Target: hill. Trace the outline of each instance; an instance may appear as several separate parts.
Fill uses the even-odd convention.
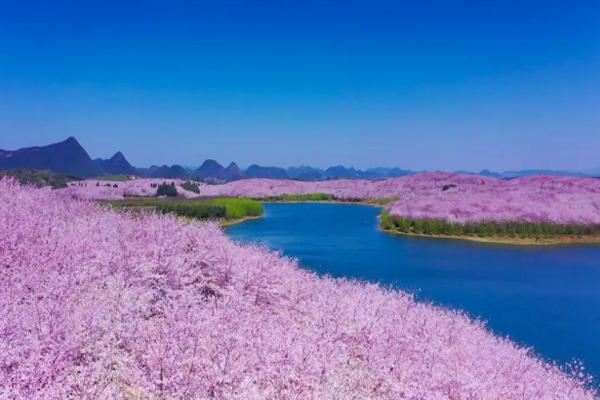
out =
[[[235,162],[232,162],[226,167],[225,172],[226,176],[229,181],[241,179],[243,175],[241,170]]]
[[[149,177],[158,178],[188,179],[190,179],[192,175],[190,171],[179,165],[175,165],[171,166],[164,165],[159,167],[151,167],[145,175]]]
[[[96,164],[100,167],[105,174],[114,175],[138,175],[138,170],[129,163],[123,154],[119,151],[113,155],[110,159],[95,159]]]
[[[276,167],[265,167],[253,164],[244,171],[243,176],[246,178],[258,178],[281,179],[285,179],[289,178],[287,173],[284,168]]]
[[[12,151],[6,150],[0,150],[0,169],[25,169],[48,170],[57,173],[69,174],[81,177],[90,177],[102,175],[104,173],[100,167],[93,161],[85,150],[74,137],[70,137],[64,141],[46,146],[40,146],[24,148]]]
[[[207,179],[226,180],[226,170],[221,164],[216,161],[211,159],[206,159],[201,165],[194,173],[195,176],[201,179]]]

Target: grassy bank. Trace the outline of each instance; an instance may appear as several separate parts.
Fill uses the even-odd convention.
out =
[[[382,207],[398,200],[398,197],[365,199],[359,198],[341,198],[329,193],[311,193],[307,194],[294,194],[292,195],[288,194],[276,196],[270,196],[254,199],[258,201],[271,202],[282,202],[297,203],[301,202],[318,203],[331,203],[354,204],[369,205],[380,206]]]
[[[312,193],[308,194],[287,194],[276,196],[268,196],[260,199],[269,202],[321,202],[332,201],[336,199],[334,195],[327,193]]]
[[[480,242],[527,245],[541,245],[579,243],[600,243],[600,225],[581,225],[573,224],[565,225],[549,223],[509,222],[503,223],[491,222],[456,224],[441,220],[418,220],[392,216],[384,210],[380,217],[380,223],[382,230],[392,233],[415,236],[467,240]]]
[[[254,200],[241,198],[222,198],[200,199],[166,199],[147,197],[130,197],[120,201],[107,202],[118,210],[125,209],[135,211],[150,211],[154,210],[166,214],[171,213],[183,217],[195,219],[215,219],[220,220],[225,224],[229,224],[251,218],[257,218],[263,215],[264,209],[261,203]]]
[[[121,175],[104,175],[93,178],[99,180],[108,181],[123,182],[129,180],[131,176],[127,175]]]

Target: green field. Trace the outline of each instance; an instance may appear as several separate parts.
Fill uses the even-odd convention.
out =
[[[108,181],[126,181],[130,179],[130,176],[128,175],[102,175],[104,176],[99,176],[92,179],[94,179]]]
[[[250,217],[258,217],[262,215],[264,211],[263,206],[260,202],[254,200],[242,198],[221,198],[199,199],[163,199],[148,197],[131,197],[122,201],[104,202],[111,205],[116,209],[120,210],[124,209],[132,211],[149,211],[153,210],[167,214],[171,213],[179,216],[196,219],[218,219],[232,221]]]

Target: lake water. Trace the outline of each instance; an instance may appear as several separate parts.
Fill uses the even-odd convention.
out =
[[[265,204],[265,218],[229,227],[226,231],[236,240],[266,243],[272,248],[299,259],[302,267],[333,276],[354,278],[383,284],[415,293],[418,299],[463,310],[486,321],[490,329],[536,351],[540,356],[563,364],[574,359],[583,360],[587,370],[595,376],[595,386],[600,382],[600,246],[523,247],[483,244],[461,241],[404,237],[386,234],[378,230],[378,208],[363,205],[305,204]]]

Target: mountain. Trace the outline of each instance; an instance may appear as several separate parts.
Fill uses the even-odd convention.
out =
[[[190,171],[179,165],[174,165],[170,167],[165,165],[159,167],[155,166],[150,167],[147,172],[146,176],[153,178],[190,179],[192,175]]]
[[[227,180],[237,180],[242,179],[243,175],[242,171],[237,165],[235,162],[231,162],[225,169],[225,173]]]
[[[502,174],[488,170],[489,169],[484,169],[479,172],[479,175],[491,177],[501,178],[502,176]]]
[[[291,167],[287,168],[287,172],[288,176],[292,179],[308,181],[324,180],[325,176],[325,171],[321,169],[302,165],[297,167]]]
[[[378,167],[376,168],[370,168],[363,171],[359,169],[357,172],[359,177],[366,179],[372,179],[391,178],[404,176],[414,174],[415,172],[410,170],[406,170],[395,167],[393,168]]]
[[[288,179],[289,177],[285,169],[278,167],[265,167],[254,164],[249,167],[243,172],[243,177],[248,178],[259,178],[282,179]]]
[[[152,167],[146,168],[142,167],[138,167],[136,168],[137,172],[137,174],[146,177],[150,177],[159,167],[155,165],[150,166]]]
[[[226,172],[224,167],[216,161],[211,159],[208,159],[202,163],[202,164],[194,173],[195,176],[202,179],[209,179],[225,180],[226,176]]]
[[[138,174],[138,170],[129,163],[123,154],[119,151],[120,152],[115,153],[111,158],[106,160],[102,159],[98,159],[94,160],[98,166],[102,169],[104,173],[111,175],[134,175]]]
[[[489,169],[484,169],[478,172],[474,172],[465,170],[457,170],[453,172],[457,174],[478,175],[497,178],[502,179],[503,175],[500,173],[488,170]]]
[[[389,168],[383,167],[371,168],[364,170],[356,169],[352,167],[348,168],[341,165],[333,166],[325,170],[308,166],[291,167],[287,169],[288,174],[290,178],[298,180],[314,181],[328,179],[380,179],[397,177],[414,174],[414,171],[397,168]]]
[[[229,181],[247,178],[293,179],[307,181],[316,181],[328,179],[383,179],[403,176],[416,173],[414,171],[397,168],[389,168],[379,167],[362,170],[352,167],[348,168],[341,165],[333,166],[325,170],[309,166],[290,167],[286,169],[278,167],[266,167],[253,164],[243,172],[233,161],[225,168],[215,160],[209,159],[194,171],[180,165],[166,166],[152,166],[148,168],[136,168],[129,163],[121,151],[117,152],[109,159],[100,159],[92,160],[87,152],[73,136],[61,142],[44,146],[27,147],[16,150],[0,150],[0,170],[20,169],[41,170],[83,178],[107,175],[139,175],[157,178],[172,178],[189,179],[193,176],[218,181]],[[551,170],[547,169],[513,170],[498,172],[485,169],[478,172],[456,171],[458,173],[481,175],[505,179],[541,174],[550,175],[587,177],[594,176],[600,177],[600,168],[583,171]]]
[[[235,162],[231,162],[225,169],[221,164],[216,161],[211,159],[206,159],[199,168],[194,171],[194,176],[195,176],[201,179],[207,179],[219,181],[229,181],[241,179],[243,175],[241,170]]]
[[[511,170],[500,172],[491,171],[487,169],[484,169],[478,172],[475,172],[463,170],[458,170],[454,173],[464,174],[479,175],[498,178],[501,179],[510,179],[535,175],[571,176],[576,177],[585,177],[594,176],[593,170],[585,171],[573,171],[561,170],[539,169],[517,170]]]
[[[536,169],[532,169],[530,170],[504,171],[500,174],[506,178],[512,178],[528,176],[535,175],[547,175],[570,176],[578,176],[580,177],[589,175],[588,174],[579,172],[560,170]]]
[[[304,181],[317,181],[324,180],[325,178],[325,173],[314,170],[307,170],[296,175],[293,179]]]
[[[585,172],[589,175],[595,177],[600,178],[600,167],[592,169],[591,169]]]
[[[14,151],[0,150],[0,169],[10,169],[21,168],[41,170],[48,170],[57,173],[63,173],[83,177],[90,177],[102,175],[103,173],[102,169],[93,161],[85,150],[74,137],[69,137],[65,141],[45,146],[39,146],[19,149]]]
[[[330,167],[326,170],[327,179],[354,179],[359,178],[358,172],[355,168],[351,167],[352,168],[347,168],[341,165]]]

